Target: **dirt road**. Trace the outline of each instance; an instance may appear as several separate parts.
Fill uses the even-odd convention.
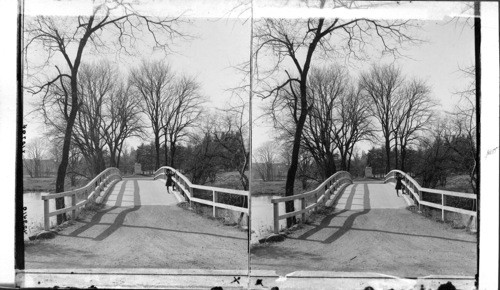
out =
[[[106,206],[91,218],[82,220],[58,233],[55,239],[38,241],[28,243],[25,248],[26,269],[41,268],[150,268],[183,269],[247,269],[247,233],[236,228],[222,225],[217,221],[208,219],[178,207],[175,196],[166,192],[164,182],[144,179],[124,179],[115,185],[106,202]]]
[[[371,272],[407,277],[419,277],[429,275],[462,275],[473,276],[476,272],[477,252],[475,235],[467,233],[462,229],[453,229],[448,225],[436,222],[405,209],[407,205],[403,197],[397,197],[393,185],[381,184],[367,184],[359,183],[348,186],[332,211],[314,222],[295,232],[283,242],[255,247],[251,252],[251,270],[276,270],[281,275],[300,270],[325,271]]]

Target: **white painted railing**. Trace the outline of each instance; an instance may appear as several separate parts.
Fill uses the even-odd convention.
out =
[[[315,189],[305,193],[289,196],[277,198],[273,198],[271,201],[273,204],[274,230],[275,235],[279,233],[279,221],[291,217],[301,215],[301,222],[305,221],[306,214],[327,201],[331,199],[333,200],[338,197],[338,195],[347,185],[352,184],[352,178],[349,172],[343,171],[339,171],[328,178]],[[279,210],[279,203],[298,200],[296,199],[300,199],[301,208],[298,210],[280,215]],[[309,205],[306,204],[306,199],[313,196],[314,196],[314,202]],[[337,192],[333,197],[332,195],[337,191]]]
[[[72,211],[71,219],[75,219],[77,210],[84,206],[91,201],[102,202],[102,200],[117,181],[118,182],[122,177],[119,169],[112,167],[104,170],[83,187],[74,190],[53,194],[45,194],[41,197],[44,202],[44,229],[48,231],[50,227],[50,217]],[[49,203],[50,199],[63,198],[67,196],[71,196],[71,206],[56,210],[52,212],[49,211]],[[87,196],[81,201],[77,203],[77,196],[83,196]],[[102,190],[106,187],[106,191]]]
[[[233,195],[244,196],[248,199],[249,195],[249,191],[229,189],[216,187],[207,186],[192,184],[187,177],[174,168],[167,166],[163,166],[156,171],[154,175],[154,179],[162,178],[166,178],[166,171],[170,170],[174,173],[173,180],[175,184],[182,194],[187,198],[190,203],[194,202],[207,205],[212,206],[213,210],[213,216],[216,217],[216,209],[221,208],[241,212],[248,214],[249,213],[247,201],[244,206],[238,206],[222,203],[218,201],[218,193],[224,193]],[[193,191],[194,189],[206,191],[212,193],[212,201],[198,198],[193,196]]]
[[[470,215],[476,217],[476,210],[470,210],[449,206],[446,205],[446,196],[453,196],[465,199],[470,199],[474,200],[474,208],[476,205],[477,195],[472,193],[466,193],[449,191],[443,190],[433,189],[421,187],[413,178],[404,172],[399,170],[392,170],[387,174],[385,178],[385,182],[394,181],[396,173],[400,173],[402,177],[402,183],[403,187],[406,191],[410,193],[413,198],[418,204],[420,210],[422,205],[434,208],[441,209],[441,217],[444,222],[445,218],[445,211],[453,212]],[[427,193],[436,194],[441,196],[441,204],[426,201],[422,199],[422,193]]]

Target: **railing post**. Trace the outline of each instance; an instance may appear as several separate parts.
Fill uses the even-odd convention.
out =
[[[44,202],[44,227],[45,231],[48,231],[50,228],[49,211],[49,199],[45,199]]]
[[[421,212],[421,199],[422,201],[421,193],[422,195],[421,191],[420,191],[415,187],[417,186],[414,186],[414,190],[417,194],[418,198],[417,202],[418,200],[418,211]]]
[[[306,206],[305,202],[305,198],[301,198],[301,210],[305,210]],[[301,215],[301,223],[305,223],[305,220],[306,214],[304,211]]]
[[[444,223],[445,219],[445,213],[444,209],[445,203],[445,197],[446,197],[442,192],[441,196],[442,194],[442,203],[441,201],[442,207],[442,220]]]
[[[279,203],[275,202],[277,203],[273,203],[273,210],[274,228],[274,234],[278,234],[279,232]]]
[[[213,192],[213,216],[215,219],[216,215],[216,207],[217,197],[217,193],[214,189],[212,192]]]
[[[76,192],[77,192],[76,190],[72,196],[71,194],[71,203],[73,208],[72,213],[72,220],[76,220]]]

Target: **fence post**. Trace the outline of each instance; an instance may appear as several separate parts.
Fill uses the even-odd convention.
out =
[[[301,198],[301,210],[305,210],[306,206],[305,202],[305,198]],[[305,220],[306,214],[304,211],[301,215],[301,223],[305,223]]]
[[[279,232],[279,208],[278,203],[273,203],[273,210],[274,228],[274,234],[278,234]]]
[[[75,220],[76,218],[76,195],[77,191],[76,190],[72,196],[71,194],[71,201],[73,209],[72,212],[72,220]]]
[[[441,201],[442,207],[442,220],[444,223],[445,219],[445,213],[444,209],[445,203],[445,197],[446,197],[442,192],[441,196],[442,194],[442,203]]]
[[[422,198],[421,194],[422,195],[421,191],[416,188],[416,186],[414,186],[414,190],[417,194],[418,198],[418,211],[421,212],[421,202]]]
[[[49,201],[50,200],[46,199],[44,201],[44,227],[45,231],[48,231],[50,227],[49,216]]]
[[[214,189],[212,192],[213,192],[213,216],[215,219],[216,215],[216,207],[217,197],[217,193]]]

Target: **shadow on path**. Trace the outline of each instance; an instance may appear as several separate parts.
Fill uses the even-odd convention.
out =
[[[156,227],[145,226],[123,225],[119,227],[127,228],[146,229],[162,231],[171,232],[190,234],[199,235],[205,235],[223,238],[228,239],[243,240],[247,241],[247,238],[241,238],[223,235],[217,234],[207,233],[201,232],[185,231],[173,229],[160,228]],[[85,237],[71,235],[57,234],[60,236],[69,236],[79,238],[97,240],[97,238]],[[109,225],[112,227],[115,223],[112,224],[108,223],[98,223],[98,225]],[[97,224],[93,224],[91,226],[95,225]],[[87,223],[87,225],[91,223]]]
[[[346,233],[351,229],[355,219],[360,216],[366,214],[370,211],[370,200],[368,186],[367,184],[364,184],[364,192],[363,197],[364,211],[358,211],[348,217],[344,223],[340,228],[336,227],[337,229],[333,234],[322,242],[323,243],[328,244],[332,243],[338,239]],[[289,238],[291,239],[306,240],[313,235],[318,232],[324,229],[329,228],[336,228],[330,226],[331,221],[336,217],[343,213],[350,211],[353,201],[356,189],[359,184],[354,184],[351,189],[349,196],[346,202],[346,209],[339,211],[329,215],[322,220],[319,225],[301,235],[297,238]]]
[[[164,228],[147,226],[127,225],[122,224],[125,222],[126,215],[141,208],[141,200],[139,192],[138,180],[124,180],[117,195],[115,206],[100,211],[93,216],[90,222],[80,221],[78,222],[85,224],[68,234],[59,233],[58,235],[63,236],[73,237],[98,241],[102,241],[108,237],[121,227],[126,228],[148,229],[161,231],[182,233],[198,235],[205,235],[223,238],[239,240],[247,240],[244,238],[234,237],[210,233],[198,232]],[[115,219],[112,223],[106,222],[101,222],[103,217],[111,211],[121,207],[126,185],[129,182],[134,182],[134,207],[125,209],[119,213],[117,215]],[[108,226],[104,231],[95,238],[80,236],[79,235],[97,225],[104,226]],[[107,200],[110,195],[108,195]]]
[[[141,207],[141,203],[139,191],[138,181],[134,179],[134,189],[133,193],[134,197],[134,207],[125,209],[118,214],[112,224],[107,224],[110,226],[96,237],[91,239],[98,241],[101,241],[105,239],[117,230],[122,226],[126,216],[128,213],[139,210]],[[101,225],[107,223],[100,223],[100,222],[104,215],[115,209],[120,208],[122,203],[124,193],[126,185],[128,182],[128,180],[122,183],[120,190],[117,197],[116,205],[107,209],[100,211],[93,216],[90,222],[67,235],[71,237],[76,237],[87,230],[96,225]]]
[[[357,231],[376,232],[388,234],[407,236],[438,239],[449,241],[454,241],[468,243],[476,243],[476,241],[472,241],[460,239],[442,237],[438,236],[409,233],[405,233],[378,229],[373,229],[353,228],[353,226],[355,219],[370,212],[370,201],[368,184],[364,183],[364,195],[363,200],[364,210],[360,211],[352,211],[354,214],[349,215],[342,226],[335,226],[330,224],[334,218],[346,212],[350,212],[355,192],[357,186],[363,184],[359,183],[353,185],[346,203],[346,209],[335,212],[325,217],[320,223],[320,224],[296,238],[288,237],[288,239],[305,240],[313,242],[318,242],[326,244],[331,244],[349,231]],[[324,229],[330,229],[335,232],[326,239],[322,241],[309,239],[312,235]]]

